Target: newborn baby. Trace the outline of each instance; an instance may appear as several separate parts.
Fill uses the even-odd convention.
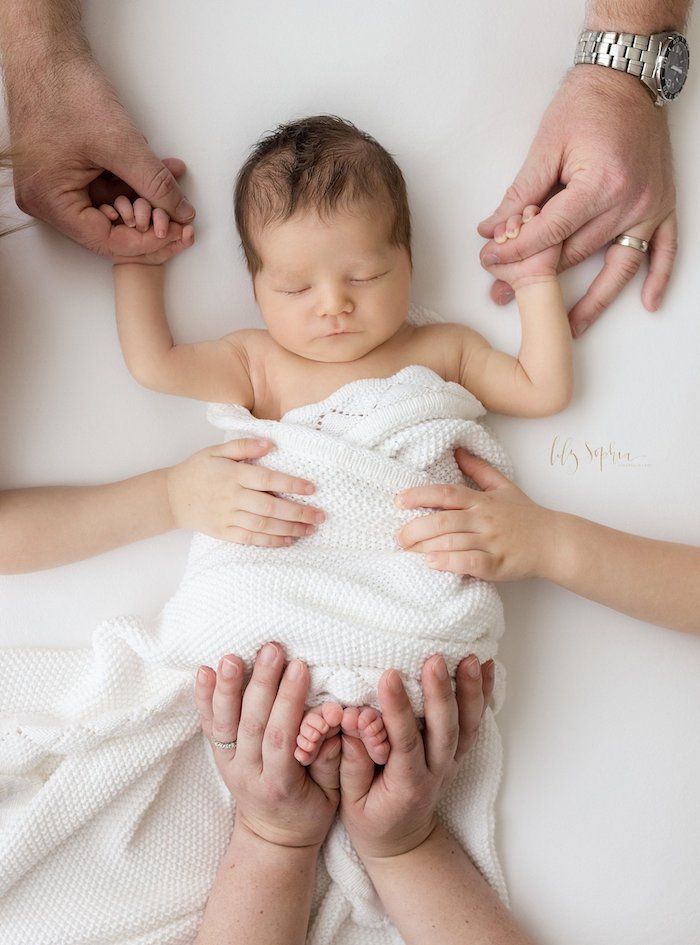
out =
[[[493,349],[479,333],[459,323],[410,324],[409,316],[412,268],[409,208],[403,175],[388,151],[349,122],[333,116],[315,116],[284,124],[257,144],[238,175],[235,192],[235,216],[257,303],[267,329],[239,329],[216,341],[174,345],[167,322],[163,298],[164,266],[130,263],[114,265],[118,331],[127,366],[137,380],[150,389],[245,408],[254,418],[277,421],[302,407],[327,399],[334,392],[361,379],[386,379],[416,364],[468,390],[487,410],[512,416],[537,417],[557,413],[569,403],[572,390],[571,335],[556,276],[560,247],[551,248],[514,265],[493,266],[490,271],[514,287],[522,321],[522,339],[518,358]],[[375,763],[386,763],[389,747],[381,715],[374,706],[346,706],[330,701],[308,709],[300,729],[295,756],[303,765],[313,762],[323,740],[342,729],[362,738]],[[133,206],[124,197],[114,204],[126,223],[151,223],[151,208],[141,199]],[[239,513],[253,540],[259,515],[274,513],[261,492],[261,508]],[[538,211],[529,206],[510,219],[500,239],[516,237],[522,224]],[[192,244],[193,228],[185,226],[181,243]],[[157,232],[165,224],[155,211],[152,220]],[[312,534],[315,526],[300,526],[299,535]],[[104,209],[115,220],[115,209]]]

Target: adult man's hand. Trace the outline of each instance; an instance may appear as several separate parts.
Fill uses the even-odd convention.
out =
[[[664,110],[654,106],[649,94],[638,79],[593,65],[577,65],[570,70],[543,118],[523,166],[495,212],[479,224],[478,232],[489,240],[480,253],[483,263],[510,262],[532,255],[548,245],[563,242],[560,270],[578,263],[624,232],[650,241],[649,271],[642,288],[642,300],[647,311],[657,310],[669,281],[677,248],[677,233],[670,139]],[[613,243],[606,252],[604,266],[569,314],[572,333],[578,335],[597,319],[639,269],[644,253]],[[520,213],[529,204],[544,204],[542,211],[516,238],[500,243],[509,215]],[[495,282],[490,294],[498,304],[509,301],[513,293],[504,282]]]
[[[92,251],[105,256],[139,256],[155,252],[166,243],[181,238],[183,224],[193,219],[195,211],[181,192],[176,179],[186,170],[183,162],[172,158],[164,162],[155,156],[121,104],[116,93],[83,41],[71,35],[68,41],[65,37],[39,36],[34,42],[19,39],[5,42],[5,75],[12,142],[16,201],[20,209],[47,222]],[[164,209],[172,219],[165,239],[157,238],[152,228],[147,233],[125,225],[114,226],[97,208],[101,203],[110,202],[119,194],[144,197],[154,206]]]

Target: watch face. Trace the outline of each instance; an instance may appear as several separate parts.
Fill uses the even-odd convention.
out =
[[[685,82],[689,66],[689,49],[686,41],[681,35],[672,38],[659,73],[659,80],[662,94],[666,99],[671,100],[678,96]]]

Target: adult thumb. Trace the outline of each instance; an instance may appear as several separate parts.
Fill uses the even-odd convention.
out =
[[[110,157],[107,168],[123,180],[140,196],[149,201],[153,206],[165,210],[173,221],[183,224],[190,222],[195,217],[195,209],[183,194],[171,169],[172,162],[164,163],[150,150],[145,139],[141,140],[135,135],[128,148]]]
[[[505,223],[510,215],[522,212],[530,204],[541,206],[558,180],[558,170],[547,156],[536,151],[531,150],[512,184],[507,188],[501,202],[494,212],[478,224],[477,230],[480,235],[488,239],[493,238],[494,228],[499,223]]]
[[[510,481],[485,460],[468,452],[460,447],[455,450],[455,458],[462,472],[473,480],[482,490],[487,491],[501,487],[505,483]]]
[[[342,746],[340,766],[340,788],[342,797],[351,803],[357,802],[369,792],[374,776],[374,764],[360,739],[342,734]]]

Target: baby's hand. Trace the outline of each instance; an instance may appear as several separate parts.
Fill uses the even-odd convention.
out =
[[[523,286],[541,281],[547,281],[556,276],[562,246],[558,244],[519,261],[510,264],[490,263],[482,250],[480,255],[482,266],[495,278],[507,282],[514,291]],[[528,205],[521,214],[511,215],[505,223],[500,223],[495,227],[493,240],[500,244],[518,237],[521,228],[539,212],[540,208],[534,205]]]
[[[162,247],[151,253],[133,257],[113,257],[114,264],[133,262],[144,264],[159,265],[191,246],[194,241],[194,230],[191,224],[183,226],[171,221],[166,211],[154,207],[144,198],[138,197],[133,203],[127,196],[118,196],[115,200],[114,205],[104,204],[98,208],[115,226],[124,225],[146,234],[152,226],[156,237],[163,241]]]

